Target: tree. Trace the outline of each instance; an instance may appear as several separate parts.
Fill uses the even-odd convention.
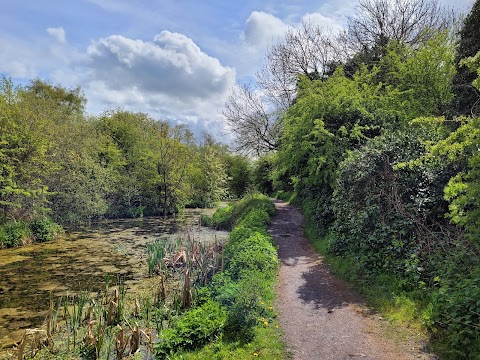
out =
[[[447,32],[439,32],[418,49],[392,41],[386,46],[385,54],[378,64],[381,75],[379,81],[398,90],[397,96],[409,114],[410,119],[421,116],[438,115],[445,115],[453,97],[451,82],[455,72],[455,61],[454,42]]]
[[[460,37],[458,42],[456,58],[457,70],[457,74],[453,80],[453,84],[455,95],[455,99],[453,103],[454,110],[453,115],[476,115],[480,114],[480,89],[476,88],[471,84],[478,76],[475,70],[470,69],[462,60],[469,57],[473,57],[480,49],[480,0],[476,0],[470,12],[463,21],[463,25],[459,33]]]
[[[96,121],[97,127],[106,137],[102,144],[103,148],[101,155],[103,162],[117,167],[118,173],[114,193],[110,194],[109,199],[110,206],[109,211],[109,216],[141,216],[144,209],[155,207],[152,194],[155,192],[151,189],[152,179],[156,176],[154,143],[156,143],[156,135],[158,131],[155,120],[143,113],[137,113],[121,110],[107,111]],[[116,151],[121,153],[117,156]]]
[[[267,52],[265,59],[266,64],[257,75],[259,87],[268,94],[269,99],[281,109],[285,110],[295,102],[296,92],[296,87],[300,74],[312,80],[324,79],[333,72],[331,65],[339,62],[341,57],[338,45],[332,32],[325,28],[304,21],[298,28],[288,30],[283,41],[273,44]]]
[[[260,93],[251,89],[247,86],[242,86],[234,89],[228,98],[223,111],[223,115],[227,123],[228,130],[235,135],[236,140],[237,150],[247,153],[252,153],[258,155],[277,149],[278,141],[281,126],[278,120],[278,114],[274,111],[269,111]]]
[[[157,204],[157,209],[162,211],[164,215],[170,214],[176,212],[179,206],[183,206],[190,198],[189,187],[187,180],[193,164],[192,142],[192,134],[184,125],[171,126],[166,122],[158,122],[155,143],[153,148],[155,152],[154,158],[154,162],[156,170],[156,175],[153,181]]]
[[[230,197],[241,198],[252,188],[253,179],[252,181],[253,171],[251,161],[245,156],[228,152],[223,156],[226,167],[227,179],[228,193]]]
[[[327,29],[304,21],[297,29],[288,30],[283,41],[273,44],[267,53],[264,66],[257,74],[257,86],[254,90],[247,86],[235,88],[226,102],[223,113],[232,132],[236,137],[239,150],[258,155],[277,149],[279,136],[282,126],[280,114],[285,111],[295,102],[297,93],[297,86],[300,76],[313,80],[326,79],[340,61],[341,53],[332,32]]]
[[[354,50],[371,49],[376,46],[385,47],[390,40],[416,47],[420,46],[430,39],[440,30],[448,30],[454,22],[454,14],[438,4],[438,0],[360,0],[354,16],[348,17],[348,28],[346,34],[346,40]]]
[[[4,179],[1,187],[3,211],[15,218],[30,217],[43,213],[47,210],[47,198],[54,190],[50,188],[56,174],[62,166],[57,157],[67,149],[60,145],[60,139],[64,139],[67,133],[66,129],[70,124],[83,116],[83,107],[85,100],[78,89],[71,90],[36,80],[27,86],[14,88],[10,80],[2,79],[2,93],[0,97],[1,147],[0,151],[5,159],[2,171]]]

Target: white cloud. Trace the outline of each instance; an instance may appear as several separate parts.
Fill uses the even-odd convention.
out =
[[[264,12],[254,11],[250,15],[245,24],[245,28],[242,35],[242,39],[250,46],[258,48],[263,48],[274,42],[276,42],[281,39],[288,29],[289,27],[287,24],[277,17],[269,13]]]
[[[120,106],[129,110],[146,112],[157,118],[186,123],[190,126],[195,133],[200,134],[205,128],[219,136],[223,127],[218,111],[222,108],[230,89],[234,86],[236,74],[234,69],[222,65],[218,59],[210,56],[201,50],[193,40],[181,34],[164,31],[154,37],[153,41],[134,40],[120,35],[114,35],[94,41],[88,48],[86,65],[88,72],[83,87],[89,101],[91,111],[98,112],[110,107]]]
[[[65,44],[66,42],[66,35],[65,30],[61,27],[57,27],[53,28],[48,28],[46,29],[47,33],[60,43]]]
[[[218,59],[211,57],[205,53],[189,38],[181,34],[164,31],[154,37],[153,42],[148,42],[127,38],[120,35],[113,35],[94,42],[88,47],[89,67],[95,80],[104,82],[106,88],[117,91],[135,88],[147,94],[166,94],[170,98],[182,99],[182,102],[188,103],[192,99],[208,99],[223,96],[234,83],[235,75],[235,69],[223,66]]]
[[[0,47],[3,51],[0,51],[0,74],[7,75],[16,78],[31,78],[37,76],[37,67],[36,63],[32,61],[37,54],[31,49],[21,39],[13,39],[5,37],[0,37]]]

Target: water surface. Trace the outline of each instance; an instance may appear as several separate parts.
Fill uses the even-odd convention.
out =
[[[222,240],[227,237],[227,233],[197,226],[202,211],[187,209],[181,216],[173,218],[149,218],[105,221],[67,234],[57,241],[40,244],[35,244],[19,248],[0,250],[0,348],[10,347],[22,337],[24,329],[42,326],[49,306],[50,295],[57,297],[80,291],[90,291],[94,292],[104,289],[105,284],[104,279],[106,274],[111,274],[112,280],[121,277],[128,285],[149,275],[146,260],[146,244],[159,237],[171,236],[177,237],[188,231],[193,232],[196,238],[202,241]]]

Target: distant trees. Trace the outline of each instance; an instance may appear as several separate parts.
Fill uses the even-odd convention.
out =
[[[118,109],[108,111],[97,117],[88,117],[84,111],[86,101],[79,88],[69,89],[35,80],[25,87],[15,87],[10,79],[2,78],[0,85],[0,225],[6,221],[27,220],[48,215],[58,222],[75,224],[107,217],[136,217],[144,215],[171,214],[187,204],[210,206],[228,196],[241,196],[249,189],[250,175],[246,158],[231,153],[227,147],[217,143],[211,138],[202,145],[198,145],[189,129],[183,125],[172,125],[166,122],[155,120],[143,113],[134,113]]]

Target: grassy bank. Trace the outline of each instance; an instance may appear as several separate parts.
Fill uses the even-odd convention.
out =
[[[247,359],[251,358],[278,359],[286,358],[285,347],[281,337],[281,331],[277,325],[275,312],[273,307],[275,279],[279,264],[276,252],[270,236],[266,231],[271,216],[276,212],[272,202],[263,195],[249,196],[234,204],[219,210],[210,218],[204,218],[203,221],[214,227],[233,230],[224,250],[225,258],[225,270],[214,276],[210,286],[206,289],[209,299],[212,299],[224,309],[227,315],[224,323],[223,332],[194,352],[188,351],[181,351],[173,358],[184,359]]]

